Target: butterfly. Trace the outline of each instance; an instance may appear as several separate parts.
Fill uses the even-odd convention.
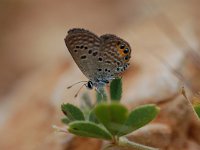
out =
[[[87,30],[79,28],[75,28],[69,30],[67,35],[65,39],[65,43],[72,57],[79,68],[82,72],[89,80],[85,85],[88,89],[92,89],[95,87],[96,91],[102,88],[111,81],[119,76],[123,72],[127,69],[129,65],[129,61],[131,57],[131,48],[129,44],[124,40],[112,34],[105,34],[100,37],[93,33]]]

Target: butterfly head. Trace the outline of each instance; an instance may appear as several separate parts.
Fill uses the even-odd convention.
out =
[[[93,90],[94,85],[92,81],[88,81],[85,85],[87,88],[91,90],[92,88]]]
[[[86,88],[87,88],[91,90],[95,87],[96,90],[97,88],[97,90],[102,88],[107,84],[109,84],[109,81],[108,80],[104,80],[100,81],[102,80],[96,81],[92,81],[90,80],[85,84]]]

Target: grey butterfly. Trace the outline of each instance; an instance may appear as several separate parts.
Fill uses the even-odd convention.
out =
[[[75,28],[68,31],[68,35],[66,36],[65,41],[67,47],[71,55],[78,66],[82,72],[89,80],[85,85],[89,89],[93,89],[94,86],[98,90],[102,88],[112,80],[120,76],[120,74],[126,70],[129,64],[129,61],[131,57],[131,47],[127,42],[120,38],[115,35],[110,34],[106,34],[99,37],[93,33],[87,30],[78,28]]]

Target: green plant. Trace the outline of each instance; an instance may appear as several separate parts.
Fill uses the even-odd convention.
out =
[[[189,104],[191,104],[192,107],[194,112],[199,119],[200,119],[200,96],[198,93],[195,98],[194,96],[192,100],[193,101],[190,101],[186,94],[186,92],[184,88],[185,87],[182,87],[182,91],[181,91],[183,96],[187,99],[185,100],[188,100]]]
[[[197,94],[193,97],[192,102],[193,109],[199,119],[200,119],[200,93]]]
[[[200,117],[200,103],[195,103],[194,102],[193,107],[199,119]]]
[[[114,146],[130,147],[139,150],[153,150],[157,149],[129,141],[125,136],[126,135],[144,126],[153,120],[157,115],[160,109],[156,105],[152,104],[143,105],[136,108],[129,112],[127,108],[119,102],[121,98],[122,92],[122,79],[116,79],[111,82],[110,87],[110,100],[109,102],[105,91],[102,89],[96,96],[97,102],[93,108],[89,97],[85,93],[83,96],[83,100],[84,104],[82,105],[81,109],[71,104],[62,104],[61,108],[65,116],[61,121],[68,126],[66,131],[79,136],[97,138],[110,141],[110,145],[104,149]]]

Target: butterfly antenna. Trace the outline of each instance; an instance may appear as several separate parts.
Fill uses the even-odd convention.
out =
[[[84,86],[87,84],[83,84],[79,89],[75,95],[74,97],[76,98],[78,95],[80,91],[83,87]]]
[[[70,86],[67,87],[67,89],[69,89],[75,85],[83,82],[89,82],[87,81],[80,81],[76,83],[75,83]]]

